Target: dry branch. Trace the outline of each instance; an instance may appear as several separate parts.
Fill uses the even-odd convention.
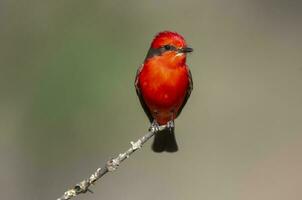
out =
[[[119,154],[116,158],[108,160],[104,166],[100,168],[97,169],[89,178],[82,181],[77,184],[72,188],[68,190],[59,198],[56,200],[67,200],[78,195],[78,194],[85,193],[88,191],[92,191],[88,188],[92,185],[99,179],[108,172],[110,172],[115,171],[120,164],[122,162],[138,149],[140,149],[144,143],[148,141],[151,137],[159,131],[163,130],[168,127],[166,125],[162,125],[156,128],[152,127],[147,134],[146,134],[135,142],[131,142],[131,146],[128,150],[123,153]]]

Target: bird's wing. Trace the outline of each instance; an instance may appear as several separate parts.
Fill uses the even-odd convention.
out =
[[[146,114],[149,119],[150,123],[154,122],[152,121],[154,120],[150,110],[149,109],[146,104],[140,90],[139,81],[139,75],[143,67],[143,64],[137,71],[135,81],[135,87],[137,95],[139,98],[141,105],[143,108]]]
[[[189,85],[187,90],[186,95],[182,104],[179,109],[177,113],[177,116],[179,116],[182,110],[190,96],[193,89],[193,81],[191,72],[189,68],[187,66],[188,73]]]

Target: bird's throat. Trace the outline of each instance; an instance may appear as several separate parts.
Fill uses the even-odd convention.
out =
[[[165,68],[176,69],[180,67],[185,66],[186,59],[186,55],[168,54],[166,55],[157,56],[150,58],[152,59],[148,59],[145,64],[148,65],[156,66],[161,68]]]

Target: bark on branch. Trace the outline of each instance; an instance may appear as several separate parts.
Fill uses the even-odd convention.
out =
[[[145,142],[146,142],[155,134],[159,131],[166,129],[167,127],[166,125],[162,125],[157,128],[152,127],[147,134],[146,134],[139,139],[135,142],[131,142],[131,146],[128,150],[123,153],[119,154],[116,158],[108,160],[104,166],[100,168],[97,169],[88,179],[84,179],[84,180],[78,183],[72,188],[68,190],[60,197],[56,200],[67,200],[78,195],[79,194],[84,193],[88,192],[86,191],[93,192],[89,189],[91,185],[92,185],[104,175],[108,172],[112,172],[115,171],[120,164],[122,162],[126,159],[133,153],[137,150],[141,148]]]

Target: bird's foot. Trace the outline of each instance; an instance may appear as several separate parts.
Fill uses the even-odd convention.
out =
[[[149,129],[149,131],[156,132],[158,132],[160,129],[159,125],[156,120],[154,120],[151,125]]]
[[[175,120],[170,120],[172,121],[168,121],[166,125],[167,126],[167,130],[168,128],[170,132],[173,132],[175,126],[174,121]]]

